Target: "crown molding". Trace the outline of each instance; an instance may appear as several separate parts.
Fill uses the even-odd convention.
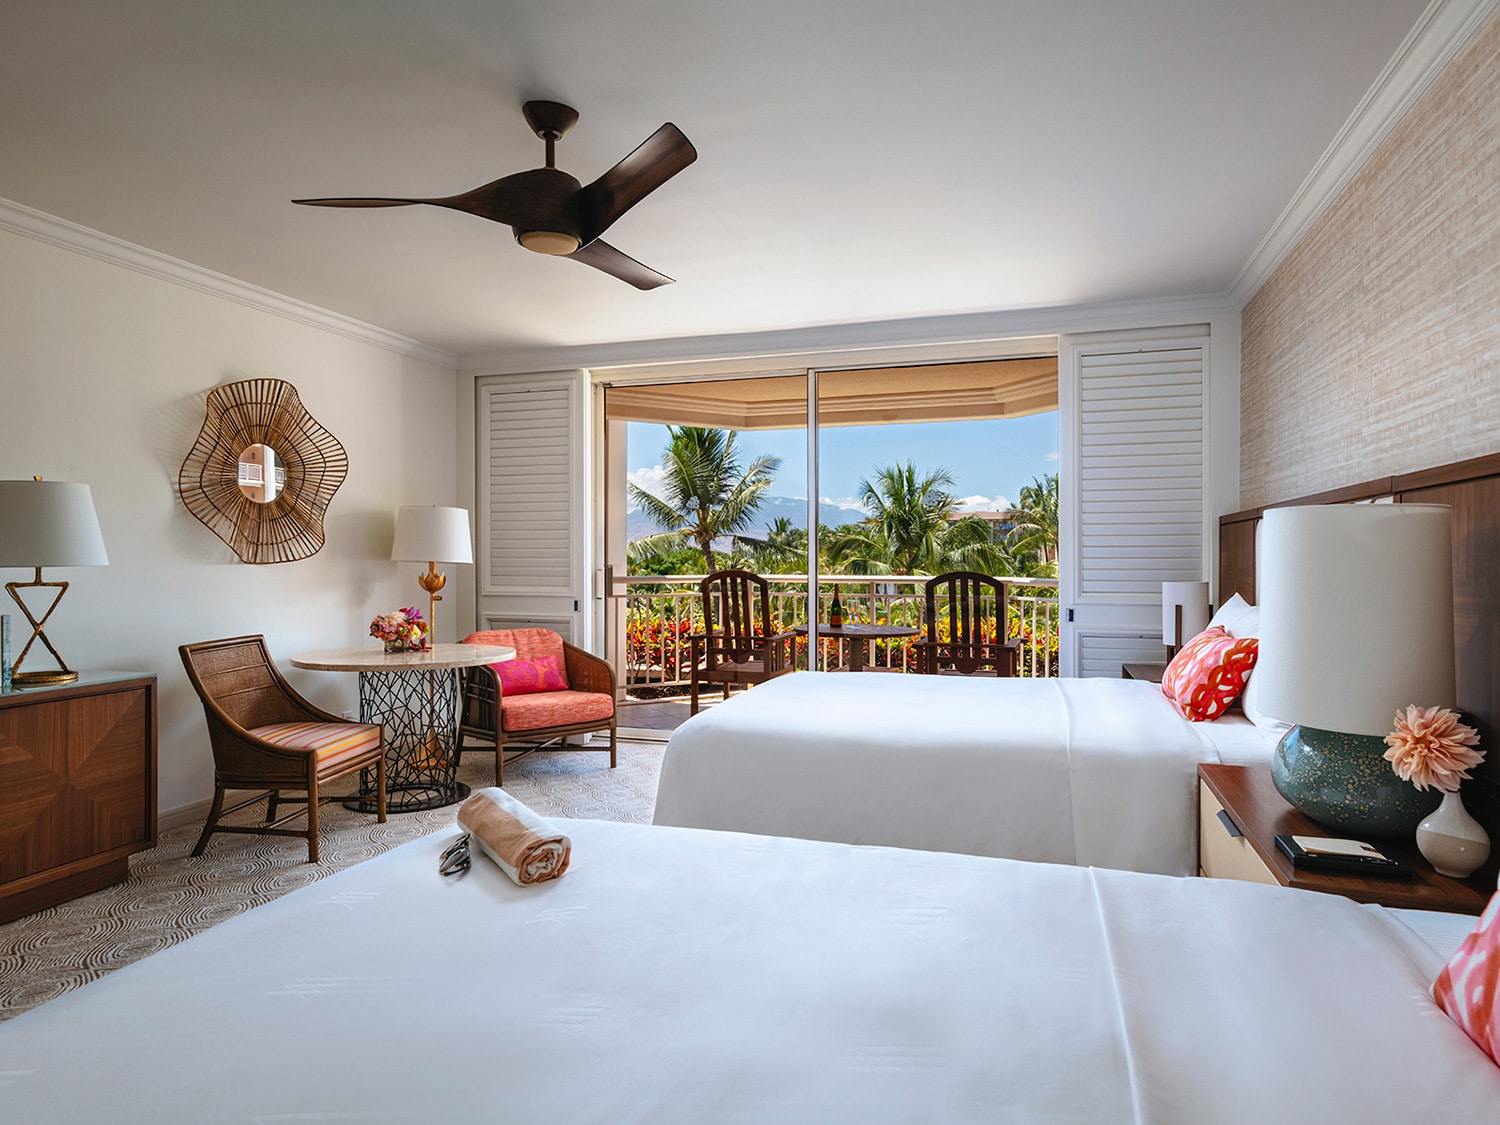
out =
[[[457,355],[358,320],[224,275],[8,200],[0,199],[0,230],[5,230],[171,283],[450,370],[458,369]]]
[[[1004,343],[1019,338],[1051,337],[1066,333],[1199,322],[1240,311],[1226,294],[1109,303],[1046,307],[840,324],[786,330],[506,351],[462,358],[458,372],[474,377],[519,374],[558,369],[588,369],[598,376],[604,371],[624,375],[706,374],[777,370],[798,371],[813,366],[825,368],[988,358],[1016,354]]]
[[[1238,307],[1242,309],[1366,163],[1382,141],[1498,5],[1500,0],[1434,0],[1423,14],[1235,278],[1229,292]]]

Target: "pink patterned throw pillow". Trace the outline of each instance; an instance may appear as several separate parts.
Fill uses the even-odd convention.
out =
[[[566,669],[564,642],[557,632],[543,628],[526,628],[511,630],[490,630],[471,633],[461,643],[513,647],[517,653],[513,659],[492,665],[500,679],[503,695],[513,697],[526,694],[569,690]]]
[[[504,696],[568,690],[569,686],[561,658],[551,655],[542,655],[529,658],[518,657],[492,665],[499,676]]]
[[[1191,721],[1213,720],[1221,716],[1241,693],[1258,656],[1258,639],[1254,637],[1236,638],[1221,626],[1211,626],[1187,643],[1174,657],[1163,674],[1162,691],[1184,717]]]
[[[1438,1006],[1466,1032],[1472,1040],[1496,1062],[1500,1064],[1500,892],[1493,896],[1474,929],[1435,980],[1432,990]]]

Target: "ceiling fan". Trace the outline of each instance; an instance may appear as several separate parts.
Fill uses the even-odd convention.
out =
[[[532,100],[522,106],[527,125],[546,143],[545,166],[507,176],[455,196],[428,198],[326,198],[293,200],[297,204],[334,207],[386,207],[425,204],[450,208],[509,225],[522,246],[537,253],[572,258],[647,291],[674,280],[646,266],[602,241],[599,237],[630,208],[698,158],[695,147],[673,123],[664,124],[633,152],[587,186],[554,165],[554,145],[579,120],[577,111],[559,102]]]

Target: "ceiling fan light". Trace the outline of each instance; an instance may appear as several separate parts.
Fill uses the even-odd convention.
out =
[[[526,231],[518,234],[518,240],[523,247],[531,251],[552,256],[566,256],[578,250],[581,244],[577,237],[565,233],[549,231]]]

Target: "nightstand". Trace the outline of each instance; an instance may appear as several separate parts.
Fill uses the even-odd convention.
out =
[[[1410,839],[1381,839],[1373,841],[1412,867],[1413,875],[1409,880],[1307,871],[1295,868],[1273,841],[1276,834],[1338,836],[1338,831],[1318,824],[1287,803],[1275,788],[1268,768],[1202,764],[1198,767],[1200,876],[1266,883],[1341,895],[1363,902],[1398,907],[1480,915],[1496,888],[1496,861],[1495,857],[1469,879],[1457,880],[1436,874]]]
[[[1122,663],[1122,678],[1148,681],[1154,683],[1160,683],[1167,666],[1165,663],[1138,663]]]

